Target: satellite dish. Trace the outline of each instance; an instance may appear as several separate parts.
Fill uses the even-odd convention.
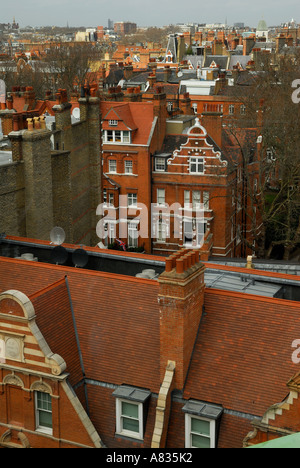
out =
[[[54,263],[63,265],[67,260],[68,258],[68,253],[66,249],[64,247],[60,246],[57,246],[53,248],[51,252],[51,258]]]
[[[87,252],[83,249],[79,248],[74,251],[72,255],[72,260],[76,268],[77,267],[81,267],[81,268],[85,267],[88,262],[88,256]]]
[[[51,230],[50,235],[50,239],[52,244],[57,245],[62,245],[65,240],[65,233],[62,227],[55,227]]]
[[[182,77],[183,75],[183,74],[180,70],[177,75],[178,77]]]
[[[72,112],[72,115],[75,119],[80,120],[80,109],[78,108],[74,108]]]

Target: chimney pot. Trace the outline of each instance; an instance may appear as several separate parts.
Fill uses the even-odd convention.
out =
[[[166,257],[166,265],[165,270],[166,272],[170,272],[172,269],[172,258],[168,257],[167,259]]]
[[[176,273],[180,273],[179,274],[184,272],[184,258],[180,257],[182,258],[177,258],[176,261]]]

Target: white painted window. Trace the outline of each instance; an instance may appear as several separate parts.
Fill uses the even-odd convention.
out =
[[[155,171],[162,172],[166,171],[165,170],[165,158],[161,157],[156,157],[155,160]]]
[[[108,162],[109,169],[109,173],[116,173],[117,171],[117,161],[113,159],[110,159]]]
[[[192,191],[192,209],[195,211],[200,209],[201,201],[201,195],[200,191]]]
[[[229,114],[232,115],[234,114],[235,110],[235,106],[234,105],[230,105],[229,108]]]
[[[130,143],[131,141],[131,135],[130,131],[110,130],[105,130],[103,135],[103,139],[104,143]]]
[[[163,189],[159,188],[158,190],[157,188],[157,204],[160,205],[164,205],[165,203],[165,189]]]
[[[138,247],[138,225],[135,223],[129,222],[128,225],[128,246],[131,247]]]
[[[190,173],[204,174],[204,159],[201,157],[191,157],[189,163],[189,165]]]
[[[165,221],[161,220],[159,220],[157,224],[157,241],[162,242],[166,242],[166,240],[168,233],[168,225]]]
[[[116,401],[116,430],[117,434],[135,438],[139,439],[143,439],[143,404],[141,403],[124,400],[117,398]]]
[[[116,120],[109,120],[109,126],[117,126],[118,125],[118,121]]]
[[[194,415],[186,414],[185,417],[185,444],[186,448],[215,448],[215,422],[216,421],[204,418],[200,418]]]
[[[184,190],[184,206],[187,210],[189,208],[190,202],[190,191],[186,190]]]
[[[125,173],[128,174],[132,174],[133,172],[133,164],[132,160],[125,160]]]
[[[36,430],[52,434],[52,407],[51,394],[37,391],[35,393],[35,402],[36,424]]]
[[[137,206],[137,194],[135,193],[129,193],[127,194],[128,206]]]

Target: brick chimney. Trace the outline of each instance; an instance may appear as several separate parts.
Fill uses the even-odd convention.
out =
[[[199,327],[202,314],[204,297],[204,274],[205,266],[200,262],[198,250],[183,249],[166,259],[166,270],[158,277],[159,289],[158,298],[160,313],[160,378],[162,382],[168,361],[175,361],[176,365],[175,374],[175,388],[179,389],[183,389],[187,375],[192,354]]]
[[[220,105],[215,103],[211,104],[207,104],[202,114],[201,122],[204,127],[207,131],[208,135],[212,138],[219,147],[220,149],[222,146],[222,113],[220,109]]]

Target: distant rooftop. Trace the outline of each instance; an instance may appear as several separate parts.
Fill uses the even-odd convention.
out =
[[[123,275],[134,277],[156,280],[165,269],[165,258],[152,255],[101,249],[97,247],[93,248],[72,245],[56,246],[51,243],[7,236],[0,234],[0,257],[11,258],[62,266]],[[250,294],[271,298],[287,299],[300,302],[300,280],[298,268],[294,275],[278,273],[279,269],[284,271],[283,265],[276,262],[264,265],[273,265],[273,269],[269,266],[269,272],[261,269],[255,263],[255,268],[250,270],[246,268],[246,260],[228,261],[219,261],[213,258],[205,264],[205,282],[207,288],[217,289]],[[292,272],[285,266],[286,273]]]

